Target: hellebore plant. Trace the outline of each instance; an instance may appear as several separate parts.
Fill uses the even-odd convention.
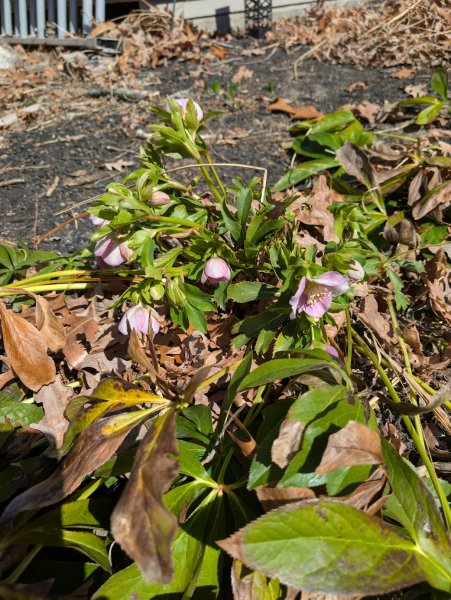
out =
[[[315,318],[322,318],[331,307],[333,297],[338,296],[346,292],[350,287],[348,278],[337,272],[332,271],[323,274],[315,278],[310,278],[303,276],[299,284],[298,290],[289,302],[292,308],[291,319],[295,318],[297,313],[305,312],[308,315]]]

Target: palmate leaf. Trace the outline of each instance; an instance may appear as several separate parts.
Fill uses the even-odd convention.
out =
[[[424,579],[422,572],[416,558],[413,543],[399,534],[397,530],[378,519],[342,503],[329,500],[310,500],[296,506],[273,510],[217,545],[250,568],[257,570],[295,589],[331,593],[343,593],[380,594],[412,585]]]
[[[416,542],[418,547],[418,561],[423,568],[427,579],[432,586],[451,593],[451,540],[446,531],[433,496],[411,466],[399,456],[395,450],[383,439],[382,447],[388,478],[392,487],[392,495],[387,499],[386,506],[390,515],[400,522]]]

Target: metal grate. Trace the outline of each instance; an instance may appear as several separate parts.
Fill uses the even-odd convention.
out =
[[[59,39],[64,39],[68,33],[72,34],[81,33],[86,36],[92,28],[94,20],[94,0],[82,0],[81,6],[78,0],[0,0],[1,34],[5,36],[11,36],[23,38],[35,38],[55,37]],[[95,22],[99,23],[105,21],[105,0],[95,0]]]
[[[263,37],[265,33],[271,29],[272,21],[272,0],[245,0],[245,26],[247,31],[251,34],[259,38]]]

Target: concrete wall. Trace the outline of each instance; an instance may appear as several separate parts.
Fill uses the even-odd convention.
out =
[[[181,15],[191,20],[201,28],[224,31],[228,26],[235,29],[244,27],[244,0],[176,0],[176,15]],[[303,14],[309,8],[317,4],[316,0],[272,0],[273,12],[273,21],[281,17],[291,17]],[[325,0],[324,4],[341,6],[362,3],[357,0]],[[172,0],[153,0],[152,3],[165,10],[172,11],[173,4]]]

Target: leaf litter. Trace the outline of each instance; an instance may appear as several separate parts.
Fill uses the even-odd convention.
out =
[[[306,185],[281,187],[264,216],[260,189],[236,187],[229,209],[215,212],[219,203],[211,191],[201,195],[184,180],[184,211],[176,228],[161,219],[162,239],[156,262],[107,274],[87,270],[85,257],[76,265],[84,271],[76,283],[89,285],[77,292],[68,281],[68,294],[38,295],[33,283],[32,301],[17,290],[40,271],[17,272],[0,307],[6,370],[0,399],[5,406],[3,425],[14,461],[6,469],[20,468],[26,475],[38,459],[46,465],[5,498],[1,522],[9,549],[16,535],[45,546],[42,554],[51,558],[41,530],[32,528],[42,515],[67,547],[86,552],[71,536],[79,526],[89,529],[90,559],[108,572],[107,546],[115,573],[109,578],[77,580],[98,598],[128,597],[149,598],[164,594],[191,594],[201,581],[209,581],[216,594],[230,577],[230,565],[222,567],[223,550],[234,558],[232,573],[235,590],[262,590],[274,597],[350,594],[356,597],[392,591],[427,580],[430,589],[449,590],[448,540],[445,520],[449,458],[444,431],[449,431],[449,269],[445,250],[447,195],[438,189],[449,178],[449,166],[431,140],[444,136],[441,120],[411,139],[362,144],[340,140],[341,125],[322,137],[325,115],[308,105],[296,106],[280,100],[268,108],[287,112],[294,119],[294,158],[300,160],[309,140],[332,145],[336,161],[310,176]],[[211,211],[227,233],[214,251],[222,253],[232,238],[242,254],[223,256],[231,261],[244,261],[232,291],[196,283],[205,262],[205,247],[185,214],[194,208]],[[295,270],[306,266],[318,277],[341,271],[352,281],[353,293],[337,301],[323,321],[288,318],[287,301],[298,283]],[[159,331],[151,336],[133,331],[126,337],[117,330],[118,315],[130,301],[129,288],[142,300],[150,292],[160,320]],[[405,116],[401,107],[357,106],[335,114],[355,128],[358,115],[372,126],[392,126]],[[179,276],[169,260],[164,298],[160,297],[159,256],[174,256],[174,250],[186,249],[188,268]],[[122,210],[137,210],[125,185],[105,199],[109,211],[121,193]],[[107,500],[115,502],[110,529],[100,530],[95,516]],[[118,68],[149,59],[129,49]],[[133,238],[144,246],[140,258],[144,263],[154,250],[150,238]],[[42,404],[45,416],[26,422],[27,411]],[[113,227],[129,222],[121,211],[112,212]],[[84,67],[82,57],[71,57],[72,74]],[[295,268],[286,251],[299,241]],[[133,23],[138,36],[147,36],[142,23]],[[225,59],[222,47],[213,45],[215,58]],[[259,223],[263,242],[250,237]],[[394,207],[381,219],[388,197]],[[16,400],[8,396],[20,380]],[[216,223],[205,236],[218,235]],[[421,168],[409,161],[421,155]],[[329,559],[334,552],[343,568]],[[252,571],[244,575],[237,561]],[[318,572],[318,556],[326,566]],[[150,16],[145,27],[156,27]],[[240,71],[240,82],[250,72]],[[152,219],[142,231],[152,230]],[[270,237],[273,226],[280,237]],[[106,23],[101,32],[114,30]],[[299,552],[307,559],[299,565]]]

